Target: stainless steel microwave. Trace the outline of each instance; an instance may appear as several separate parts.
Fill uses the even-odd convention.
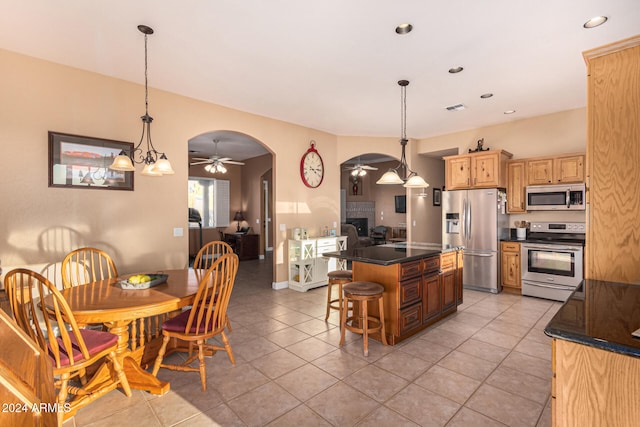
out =
[[[586,188],[584,183],[578,184],[554,185],[526,186],[526,210],[531,211],[560,210],[585,210],[586,199],[585,194]]]

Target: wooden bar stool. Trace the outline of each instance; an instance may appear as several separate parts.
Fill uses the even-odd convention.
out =
[[[342,285],[352,282],[352,270],[336,270],[328,273],[328,285],[327,304],[325,321],[327,320],[331,309],[339,310],[340,314],[342,313]],[[338,297],[332,300],[332,295],[333,285],[338,285]],[[337,303],[337,305],[333,304]]]
[[[369,282],[357,281],[343,285],[344,299],[342,305],[343,309],[341,315],[341,333],[340,346],[344,345],[345,337],[345,330],[347,329],[355,333],[359,333],[363,335],[364,349],[364,355],[368,357],[368,337],[371,332],[380,332],[382,344],[387,345],[384,321],[384,314],[383,297],[384,287],[380,284]],[[368,314],[368,303],[378,301],[379,307],[379,317],[372,316]],[[352,315],[348,317],[349,305],[350,301],[352,304]],[[357,326],[353,325],[357,320]],[[371,322],[374,326],[368,326]]]

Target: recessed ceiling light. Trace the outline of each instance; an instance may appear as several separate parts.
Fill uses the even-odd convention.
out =
[[[480,96],[480,98],[484,99],[491,98],[493,95],[493,93],[485,93]]]
[[[413,28],[411,24],[405,23],[404,24],[400,24],[400,25],[396,27],[395,32],[402,35],[407,34],[412,31]]]
[[[598,16],[588,20],[588,21],[583,24],[583,27],[589,29],[589,28],[593,28],[601,25],[605,23],[608,19],[608,17],[604,16]]]
[[[460,66],[452,68],[451,68],[447,71],[452,74],[460,73],[464,68]]]
[[[456,104],[454,105],[453,105],[446,107],[445,108],[450,111],[460,111],[466,109],[466,107],[462,104]]]
[[[516,110],[508,110],[504,111],[504,114],[512,114],[516,112]]]

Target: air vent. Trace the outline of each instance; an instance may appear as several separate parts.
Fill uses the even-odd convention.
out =
[[[452,111],[460,111],[466,109],[466,107],[462,104],[457,104],[455,105],[454,105],[446,107],[447,110]]]

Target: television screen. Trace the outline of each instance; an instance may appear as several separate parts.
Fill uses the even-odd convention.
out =
[[[406,213],[406,196],[404,195],[396,195],[395,198],[395,212],[398,213]]]

